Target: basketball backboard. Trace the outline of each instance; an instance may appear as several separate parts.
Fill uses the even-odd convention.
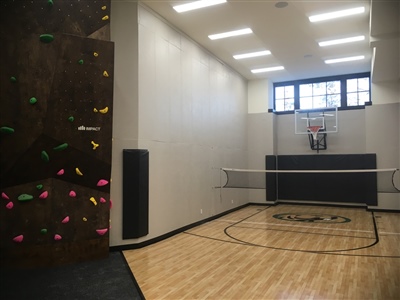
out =
[[[337,107],[330,107],[328,108],[302,109],[295,110],[295,134],[313,134],[311,128],[319,127],[319,132],[328,133],[334,133],[338,132],[338,128]]]

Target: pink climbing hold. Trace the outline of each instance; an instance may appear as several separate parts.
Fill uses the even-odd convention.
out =
[[[62,238],[59,234],[55,234],[54,236],[54,240],[56,240],[57,241],[62,239]]]
[[[100,201],[101,203],[105,203],[106,201],[106,199],[102,197],[100,197]]]
[[[111,209],[113,204],[111,199],[109,200],[110,204],[110,209]]]
[[[62,169],[58,171],[57,174],[58,176],[59,174],[59,176],[64,174],[64,169]]]
[[[100,235],[104,235],[108,230],[108,228],[104,228],[106,229],[97,229],[96,232]]]
[[[76,197],[76,192],[71,190],[69,193],[69,196],[72,197]]]
[[[45,191],[41,193],[39,197],[41,199],[46,199],[47,198],[49,193],[46,191]]]
[[[23,235],[19,235],[13,238],[14,243],[15,242],[20,243],[23,241],[24,236]]]
[[[69,216],[66,216],[62,221],[63,224],[68,223],[70,219]]]
[[[3,199],[9,200],[9,199],[8,195],[3,192],[2,193],[1,195]]]
[[[13,202],[9,201],[11,202],[8,202],[8,204],[6,206],[7,209],[12,209],[14,205],[13,206]]]
[[[104,186],[108,184],[110,182],[106,181],[108,180],[102,179],[98,181],[97,186]]]

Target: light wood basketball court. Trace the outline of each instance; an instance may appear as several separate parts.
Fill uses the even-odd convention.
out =
[[[396,213],[371,212],[361,208],[348,208],[294,205],[262,206],[250,205],[220,218],[191,229],[160,242],[140,249],[123,251],[127,261],[146,299],[357,299],[398,299],[400,293],[400,216]]]

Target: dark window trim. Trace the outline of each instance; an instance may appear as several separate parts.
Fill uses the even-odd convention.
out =
[[[323,82],[334,81],[341,81],[341,107],[338,107],[338,110],[346,110],[363,109],[367,106],[372,105],[371,96],[371,79],[370,82],[370,91],[369,95],[370,99],[369,102],[365,102],[365,105],[351,106],[347,106],[347,98],[346,87],[347,83],[347,79],[352,79],[356,78],[369,77],[370,79],[371,72],[363,72],[361,73],[356,73],[350,74],[321,77],[305,79],[296,80],[281,82],[273,83],[273,109],[269,109],[268,111],[278,115],[283,114],[293,114],[295,110],[291,111],[275,111],[276,104],[275,95],[275,88],[283,86],[294,85],[294,95],[295,99],[294,101],[295,109],[299,109],[299,88],[300,84],[306,84]]]

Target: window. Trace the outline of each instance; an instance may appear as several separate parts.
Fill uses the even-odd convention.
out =
[[[362,73],[348,75],[310,79],[296,81],[277,83],[274,84],[274,111],[279,112],[290,112],[296,109],[307,109],[327,107],[338,107],[342,109],[348,109],[352,108],[363,107],[370,102],[370,73]]]

